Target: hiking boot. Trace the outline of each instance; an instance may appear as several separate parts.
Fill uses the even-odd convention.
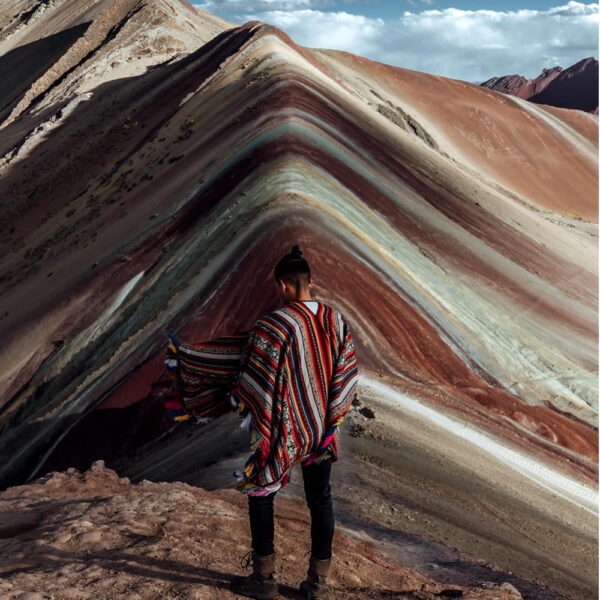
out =
[[[327,600],[329,596],[326,582],[326,578],[330,568],[331,559],[319,560],[312,557],[310,559],[307,579],[302,582],[300,586],[300,590],[304,595],[307,600]]]
[[[239,576],[234,576],[231,582],[231,588],[234,592],[244,596],[258,600],[269,600],[278,598],[278,588],[275,571],[275,553],[268,556],[262,556],[253,551],[247,554],[245,559],[244,569],[251,565],[253,568],[253,573],[247,577]]]

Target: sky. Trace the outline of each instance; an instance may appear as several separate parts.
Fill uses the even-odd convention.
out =
[[[531,79],[540,74],[542,69],[559,65],[565,68],[588,56],[598,57],[599,3],[568,1],[520,0],[289,0],[202,0],[193,2],[196,6],[239,25],[254,19],[282,28],[295,42],[308,47],[344,50],[387,64],[478,83],[495,76],[519,74]]]

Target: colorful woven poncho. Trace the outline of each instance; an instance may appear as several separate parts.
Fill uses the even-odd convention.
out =
[[[234,409],[229,400],[229,392],[238,375],[242,351],[247,342],[249,330],[198,343],[181,343],[173,334],[167,334],[169,339],[166,349],[167,358],[165,363],[173,378],[172,390],[167,394],[165,405],[171,417],[176,421],[193,419],[211,419]]]
[[[293,301],[256,321],[250,330],[196,344],[179,343],[172,335],[166,364],[179,371],[175,381],[181,403],[187,414],[202,417],[220,414],[235,407],[242,416],[251,415],[253,453],[246,463],[242,481],[238,488],[252,494],[268,493],[287,484],[293,466],[299,462],[307,464],[327,456],[337,459],[339,436],[337,429],[353,400],[358,377],[357,363],[351,334],[347,323],[339,311],[320,302],[315,315],[302,301]]]

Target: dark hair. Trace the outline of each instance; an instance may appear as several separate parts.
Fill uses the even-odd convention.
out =
[[[282,257],[274,268],[274,276],[276,280],[283,280],[293,285],[297,288],[307,286],[310,279],[310,269],[306,260],[302,257],[302,253],[298,245],[294,245],[289,253]]]

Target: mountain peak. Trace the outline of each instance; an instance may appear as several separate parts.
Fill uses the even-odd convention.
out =
[[[480,85],[492,90],[517,96],[538,103],[567,108],[574,108],[591,112],[596,111],[598,106],[598,62],[595,58],[591,57],[582,60],[565,69],[560,66],[544,68],[539,76],[532,80],[528,80],[519,76],[493,77]]]
[[[228,489],[250,454],[249,438],[234,414],[172,422],[166,409],[172,381],[165,367],[166,331],[191,344],[246,330],[279,306],[271,270],[292,243],[300,245],[310,265],[318,298],[347,317],[359,366],[359,398],[339,428],[341,454],[332,471],[339,544],[333,598],[383,598],[408,592],[414,597],[492,597],[480,583],[510,584],[532,599],[590,598],[598,590],[595,565],[598,467],[597,354],[598,119],[579,111],[540,106],[465,82],[388,65],[347,52],[302,47],[281,30],[256,20],[234,28],[175,0],[132,1],[74,0],[40,3],[24,0],[18,5],[34,12],[20,21],[2,4],[0,25],[13,28],[0,44],[2,132],[0,139],[0,357],[0,487],[6,488],[2,554],[7,559],[0,594],[23,598],[40,581],[72,586],[64,597],[105,597],[99,587],[152,600],[170,597],[226,598],[230,562],[248,550],[247,501]],[[282,583],[289,598],[305,570],[307,513],[300,474],[276,501],[281,510]],[[446,595],[437,578],[458,583]],[[115,469],[117,476],[94,464],[99,458]],[[5,522],[24,515],[23,530]],[[93,586],[82,594],[74,578]]]

